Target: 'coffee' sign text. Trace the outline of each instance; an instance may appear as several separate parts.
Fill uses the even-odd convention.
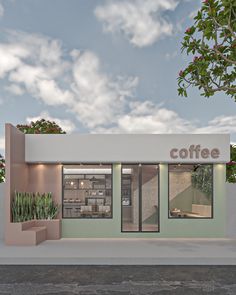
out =
[[[183,148],[180,149],[176,148],[171,149],[170,153],[170,157],[173,159],[179,159],[177,158],[184,159],[198,159],[203,158],[201,159],[206,159],[210,158],[215,159],[219,158],[220,154],[220,152],[218,148],[208,149],[209,148],[204,148],[202,149],[200,145],[190,145],[189,149]]]

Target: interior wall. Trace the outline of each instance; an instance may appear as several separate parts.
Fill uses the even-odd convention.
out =
[[[169,186],[169,196],[170,200],[174,199],[176,196],[183,192],[188,188],[191,186],[191,173],[189,172],[177,172],[171,171],[169,174],[169,180],[172,185]]]
[[[29,178],[28,191],[35,192],[44,193],[51,192],[52,194],[53,199],[56,203],[61,205],[62,199],[62,165],[58,164],[28,164]],[[58,218],[61,218],[61,209],[60,211],[60,215],[59,213]]]
[[[142,187],[142,218],[143,222],[149,218],[154,214],[156,214],[156,211],[158,207],[159,192],[158,174],[157,174],[148,181],[143,184]]]

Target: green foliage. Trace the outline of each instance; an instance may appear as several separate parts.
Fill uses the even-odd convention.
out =
[[[206,197],[210,198],[212,194],[213,184],[213,177],[212,166],[210,165],[201,165],[196,168],[196,169],[192,174],[191,179],[193,187],[199,190],[206,195]]]
[[[15,195],[12,204],[12,216],[13,222],[21,222],[34,219],[34,197],[32,193],[29,193],[15,192]]]
[[[226,170],[226,181],[230,183],[236,183],[236,164],[234,163],[229,163],[228,165],[227,163]],[[230,149],[231,155],[231,161],[236,162],[236,145],[231,145]]]
[[[44,119],[43,119],[32,122],[28,125],[22,125],[18,124],[16,127],[21,131],[26,134],[65,134],[66,132],[62,130],[60,126],[59,126],[54,122],[49,121]],[[3,182],[5,182],[5,162],[4,158],[0,155],[0,183]]]
[[[1,154],[0,155],[0,183],[3,182],[5,182],[5,160]]]
[[[59,210],[59,206],[55,204],[52,198],[52,194],[50,193],[41,194],[37,193],[36,194],[27,192],[15,192],[14,198],[12,202],[12,218],[13,222],[21,222],[36,219],[52,219],[56,218]]]
[[[47,193],[40,195],[38,192],[35,196],[35,218],[38,219],[54,219],[58,213],[59,207],[54,204],[51,193]]]
[[[184,70],[179,71],[178,84],[178,95],[187,97],[187,90],[190,85],[198,88],[203,96],[208,97],[212,96],[216,92],[222,91],[236,100],[236,1],[230,0],[205,0],[194,19],[195,21],[194,25],[186,30],[185,33],[182,44],[182,51],[185,51],[187,55],[192,55],[193,59]]]
[[[62,130],[60,126],[57,125],[54,121],[52,122],[48,120],[42,119],[34,122],[32,122],[28,125],[22,125],[18,124],[16,127],[21,131],[26,134],[65,134],[66,132]]]

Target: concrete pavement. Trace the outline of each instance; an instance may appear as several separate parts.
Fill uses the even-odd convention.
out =
[[[6,246],[0,240],[0,264],[43,264],[50,265],[54,264],[83,265],[236,265],[236,239],[62,239],[58,241],[46,241],[36,246]]]

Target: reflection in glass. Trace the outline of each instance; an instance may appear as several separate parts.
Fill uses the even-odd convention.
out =
[[[213,186],[213,169],[212,165],[200,164],[195,165],[185,164],[179,165],[169,165],[169,217],[188,218],[211,218],[212,216]]]
[[[156,165],[142,165],[142,231],[158,231],[158,177],[159,167]]]
[[[63,185],[64,189],[63,198],[63,218],[112,218],[112,169],[111,165],[65,165],[63,168]]]
[[[159,231],[158,222],[159,218],[158,214],[159,210],[158,205],[158,187],[159,167],[158,165],[140,164],[126,164],[122,166],[122,185],[121,189],[122,197],[122,231],[133,231],[131,232],[139,231]]]
[[[122,231],[139,231],[139,175],[139,166],[137,165],[122,165],[122,184],[121,188],[122,198]]]

